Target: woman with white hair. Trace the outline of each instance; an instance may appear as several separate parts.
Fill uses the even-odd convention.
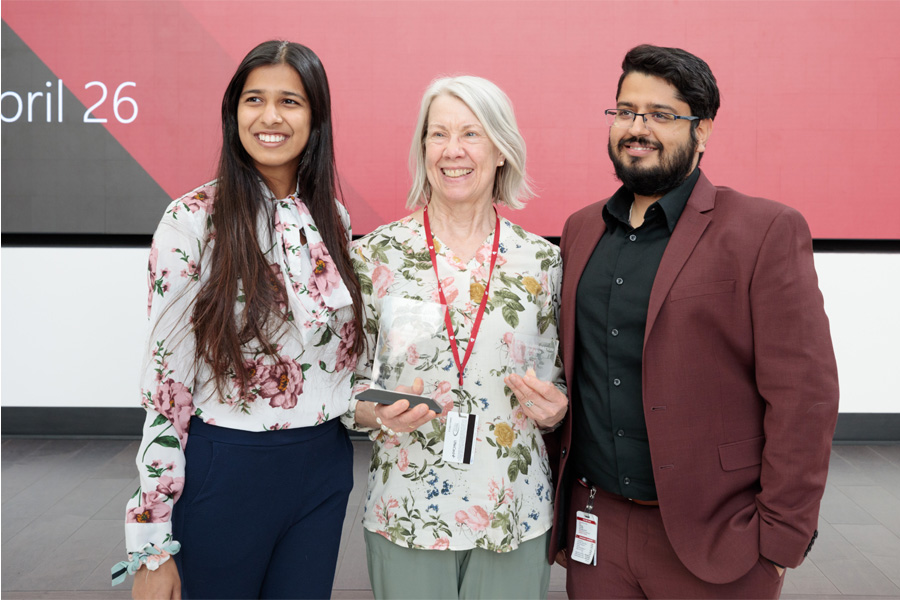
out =
[[[509,388],[519,336],[555,341],[561,270],[560,249],[505,219],[497,209],[519,209],[531,195],[525,169],[525,148],[509,99],[495,84],[476,76],[435,79],[424,94],[410,155],[414,180],[406,204],[413,214],[375,230],[351,246],[351,258],[360,281],[366,313],[369,355],[359,366],[356,392],[366,389],[373,377],[375,338],[389,302],[417,302],[443,305],[433,349],[426,354],[408,347],[405,362],[419,377],[403,391],[431,397],[441,409],[439,415],[422,403],[411,408],[406,399],[387,405],[355,399],[345,419],[347,426],[370,430],[374,445],[364,519],[369,572],[375,598],[544,598],[548,592],[550,568],[546,556],[552,513],[551,473],[541,432],[554,428],[567,412],[560,365],[552,358],[549,380],[540,382],[531,372],[524,377],[534,389],[544,388],[541,396],[520,403]],[[452,440],[461,450],[446,449]]]

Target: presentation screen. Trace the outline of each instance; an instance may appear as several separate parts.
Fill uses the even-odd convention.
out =
[[[683,48],[707,60],[718,80],[723,100],[701,168],[714,183],[783,202],[803,212],[816,239],[900,239],[900,200],[895,176],[900,164],[900,34],[900,2],[832,1],[509,1],[456,3],[397,1],[72,1],[5,0],[2,15],[2,232],[22,234],[151,234],[168,201],[213,178],[221,141],[219,110],[224,88],[242,57],[260,41],[284,38],[310,46],[323,60],[331,84],[340,185],[358,235],[402,216],[409,184],[408,155],[421,95],[431,80],[440,75],[474,74],[494,81],[511,97],[527,147],[527,170],[539,195],[519,212],[504,210],[504,216],[545,237],[559,235],[568,214],[610,195],[619,187],[607,154],[608,129],[602,111],[613,107],[623,55],[642,42]]]

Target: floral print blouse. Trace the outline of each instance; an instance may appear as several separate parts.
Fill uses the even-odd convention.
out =
[[[501,217],[499,253],[490,286],[489,298],[476,344],[466,368],[462,389],[445,329],[441,327],[439,350],[434,356],[420,357],[411,352],[408,360],[428,362],[415,366],[426,387],[424,392],[444,408],[441,416],[412,433],[390,436],[376,430],[369,434],[375,442],[370,466],[363,526],[399,545],[415,549],[464,550],[477,547],[500,552],[513,551],[521,543],[542,534],[551,528],[553,494],[547,453],[537,425],[526,416],[502,378],[509,373],[509,346],[513,332],[555,339],[561,278],[561,261],[558,247]],[[360,361],[356,392],[367,388],[372,376],[373,352],[383,300],[389,296],[439,303],[438,285],[425,240],[424,227],[410,216],[379,228],[351,245],[351,258],[360,281],[366,313],[369,356]],[[487,283],[493,238],[491,233],[471,261],[465,264],[435,237],[434,241],[439,272],[462,355],[466,350],[474,320]],[[445,423],[450,410],[476,413],[479,418],[471,464],[449,463],[442,459]],[[551,379],[565,391],[558,359]],[[344,422],[355,427],[351,411]]]
[[[247,394],[242,396],[235,384],[218,393],[207,363],[194,364],[195,339],[188,322],[194,300],[207,275],[212,246],[211,213],[215,203],[216,186],[213,181],[170,203],[154,236],[149,259],[149,338],[142,370],[140,401],[147,414],[136,462],[140,473],[140,487],[126,508],[126,548],[129,553],[140,551],[147,542],[158,546],[171,541],[171,514],[184,486],[185,459],[183,450],[189,435],[190,417],[197,416],[207,423],[246,431],[263,431],[313,426],[340,416],[348,409],[356,360],[349,349],[354,328],[350,297],[304,203],[295,195],[277,201],[266,188],[269,204],[261,213],[257,236],[271,269],[273,280],[285,285],[287,321],[276,335],[279,359],[264,355],[257,343],[246,343],[242,350],[252,377]],[[349,240],[349,216],[338,202]],[[239,288],[236,313],[241,310],[242,292]]]

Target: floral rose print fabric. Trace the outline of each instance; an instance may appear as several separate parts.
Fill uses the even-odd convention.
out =
[[[193,302],[206,277],[214,238],[210,217],[215,206],[216,186],[211,182],[170,203],[153,238],[148,265],[149,336],[141,383],[141,403],[148,413],[137,459],[141,485],[126,508],[126,548],[133,553],[148,543],[161,545],[171,539],[171,514],[184,486],[184,447],[189,441],[190,417],[197,416],[211,424],[241,430],[264,431],[313,426],[341,415],[348,409],[356,360],[349,349],[354,329],[350,297],[304,203],[296,195],[279,201],[270,195],[267,210],[261,212],[258,233],[261,248],[270,264],[273,283],[285,287],[288,301],[282,308],[288,319],[277,335],[278,358],[266,356],[255,341],[244,345],[245,362],[252,377],[247,394],[241,395],[233,384],[218,395],[208,366],[194,363],[195,342],[188,321]],[[349,237],[349,219],[342,205],[338,204]],[[241,311],[242,292],[239,288],[235,312]]]
[[[415,549],[464,550],[476,547],[503,552],[514,550],[519,544],[547,532],[551,525],[553,496],[546,450],[536,424],[527,417],[502,380],[509,371],[508,333],[515,332],[555,339],[562,264],[557,247],[501,218],[500,247],[480,332],[460,388],[446,330],[442,327],[438,355],[422,356],[412,347],[405,358],[424,380],[425,392],[444,408],[440,417],[410,434],[388,436],[380,431],[370,432],[374,442],[363,525],[397,544]],[[351,254],[362,287],[367,319],[368,343],[371,355],[384,299],[389,296],[438,303],[437,282],[425,242],[424,228],[410,216],[379,228],[353,244]],[[465,350],[490,269],[491,234],[469,263],[463,262],[435,238],[438,267],[462,355]],[[476,413],[479,418],[472,464],[447,463],[442,460],[445,419],[450,410]],[[372,356],[360,361],[356,392],[366,388],[372,375]],[[552,378],[563,391],[561,364],[557,361]],[[345,424],[352,426],[353,414],[346,415]]]

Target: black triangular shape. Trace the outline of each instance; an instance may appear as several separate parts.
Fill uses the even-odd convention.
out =
[[[101,124],[83,123],[85,107],[67,88],[63,92],[64,117],[62,123],[57,122],[58,78],[4,21],[0,32],[2,51],[3,92],[16,92],[23,100],[23,110],[17,121],[2,123],[2,233],[149,234],[153,232],[169,200],[168,195],[141,166]],[[27,122],[27,92],[52,93],[51,122],[47,124],[46,95],[35,99],[31,123]],[[10,118],[17,113],[17,102],[11,94],[2,100],[3,118]]]

